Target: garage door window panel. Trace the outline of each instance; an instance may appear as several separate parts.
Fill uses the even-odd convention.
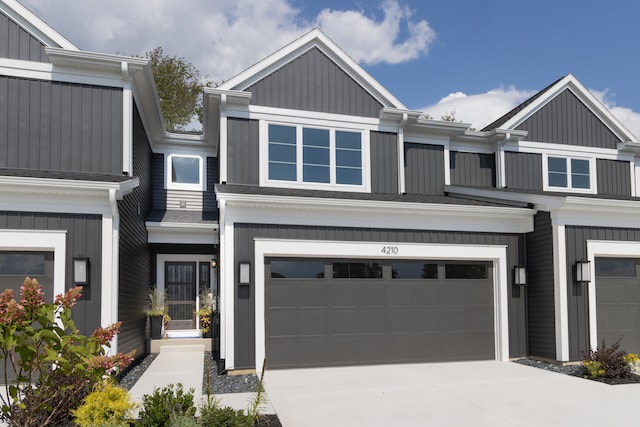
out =
[[[382,266],[380,263],[372,262],[333,262],[333,279],[382,279]]]
[[[598,258],[595,264],[595,271],[596,277],[636,277],[636,261],[633,259],[620,259]]]
[[[276,279],[317,279],[324,278],[324,262],[315,260],[273,260],[271,263],[271,278]]]
[[[391,264],[392,274],[392,279],[438,279],[438,271],[437,264],[433,263],[425,263],[420,261],[418,262],[395,262]]]
[[[482,280],[487,279],[488,275],[487,266],[486,264],[445,264],[445,279],[465,279]]]

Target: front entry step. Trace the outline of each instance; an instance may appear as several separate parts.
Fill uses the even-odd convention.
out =
[[[185,346],[204,345],[204,351],[212,351],[212,338],[169,338],[171,339],[151,340],[150,343],[150,353],[159,353],[161,348],[167,346],[175,347],[176,346]]]

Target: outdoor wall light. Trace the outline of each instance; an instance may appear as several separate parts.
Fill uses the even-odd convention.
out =
[[[239,283],[243,285],[247,285],[250,284],[250,263],[246,262],[241,262],[239,266]]]
[[[73,258],[73,281],[74,285],[78,286],[80,285],[85,286],[89,285],[89,279],[90,265],[89,258]]]
[[[214,256],[211,260],[211,268],[216,268],[217,266],[217,258]]]
[[[526,277],[526,267],[524,266],[515,266],[514,269],[514,284],[517,285],[525,285],[527,284]]]
[[[591,281],[591,276],[590,261],[581,260],[576,262],[575,267],[575,280],[580,283],[587,283]]]

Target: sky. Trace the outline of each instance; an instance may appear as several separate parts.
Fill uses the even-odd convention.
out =
[[[436,118],[454,111],[456,119],[480,129],[559,78],[571,73],[601,101],[639,140],[640,131],[640,2],[633,0],[544,0],[528,1],[504,0],[107,0],[20,0],[32,11],[82,50],[129,55],[142,55],[160,45],[166,54],[185,58],[216,83],[227,80],[315,27],[320,28],[409,109],[421,110]]]

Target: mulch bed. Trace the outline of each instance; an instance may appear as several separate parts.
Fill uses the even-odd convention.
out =
[[[587,376],[587,371],[582,365],[570,364],[564,365],[551,363],[534,359],[524,358],[513,361],[516,363],[567,375],[576,377],[588,380],[595,381],[611,385],[631,384],[640,383],[640,376],[633,374],[628,378],[605,378],[601,377],[593,378]]]

